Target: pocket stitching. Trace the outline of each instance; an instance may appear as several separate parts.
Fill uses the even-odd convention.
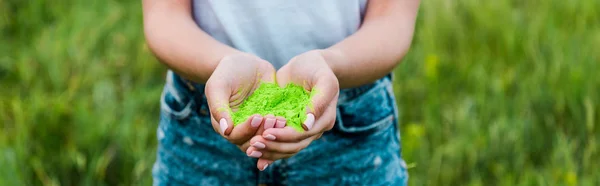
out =
[[[192,106],[193,100],[191,100],[186,103],[185,104],[184,108],[179,111],[175,111],[166,101],[165,99],[167,95],[173,95],[173,91],[168,88],[165,88],[162,93],[160,103],[161,101],[161,112],[162,112],[167,116],[174,119],[181,120],[185,119],[186,118],[191,115],[192,111]]]
[[[338,130],[344,133],[355,133],[353,134],[362,133],[370,133],[378,131],[387,127],[394,123],[393,121],[396,119],[396,111],[393,107],[395,107],[392,102],[391,104],[388,102],[394,101],[394,99],[390,99],[391,95],[388,90],[390,85],[389,81],[383,81],[369,90],[363,93],[364,94],[354,98],[353,100],[338,105],[338,113],[336,119],[339,121],[335,123],[338,125]],[[360,100],[362,96],[375,92],[376,91],[384,91],[383,95],[387,97],[383,98],[387,100],[385,104],[392,107],[389,112],[389,114],[371,123],[364,126],[354,126],[348,127],[344,124],[339,107],[344,107],[348,106],[354,102]]]
[[[386,122],[393,121],[390,123],[393,123],[394,117],[395,117],[393,113],[391,113],[387,116],[386,116],[379,120],[369,125],[358,127],[346,127],[342,124],[341,126],[340,124],[340,128],[343,132],[354,133],[358,133],[367,132],[372,130],[377,129],[376,131],[383,128],[387,127],[390,124],[386,124]],[[344,122],[339,122],[342,123]]]

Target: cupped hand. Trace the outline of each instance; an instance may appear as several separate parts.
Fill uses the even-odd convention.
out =
[[[253,55],[242,53],[224,57],[220,62],[206,83],[205,90],[209,107],[213,129],[229,141],[237,146],[244,152],[249,146],[249,140],[255,135],[259,135],[266,129],[274,127],[278,122],[285,121],[283,118],[277,118],[271,115],[263,116],[256,114],[248,118],[246,121],[235,126],[231,117],[233,112],[237,110],[243,102],[260,85],[261,81],[268,82],[274,82],[275,78],[275,70],[270,63]]]
[[[320,50],[313,50],[297,56],[290,60],[287,64],[277,71],[277,82],[280,86],[284,86],[289,83],[295,83],[303,86],[306,90],[311,91],[311,103],[306,110],[307,119],[303,123],[304,132],[299,132],[290,127],[266,129],[261,135],[257,135],[252,138],[249,143],[250,147],[246,151],[247,155],[260,154],[260,158],[257,164],[258,169],[263,170],[275,160],[291,157],[309,145],[314,140],[319,138],[324,132],[332,129],[335,124],[337,100],[339,93],[339,82]]]

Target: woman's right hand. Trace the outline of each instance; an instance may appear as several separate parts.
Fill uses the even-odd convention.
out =
[[[249,140],[255,135],[259,135],[266,129],[274,127],[277,120],[273,115],[263,116],[256,114],[246,120],[235,127],[231,116],[233,111],[237,110],[243,102],[260,85],[261,81],[268,82],[275,82],[275,69],[270,63],[256,56],[245,53],[231,55],[225,57],[221,60],[206,83],[205,92],[211,114],[211,119],[214,130],[232,143],[237,145],[241,150],[245,152],[249,145]]]

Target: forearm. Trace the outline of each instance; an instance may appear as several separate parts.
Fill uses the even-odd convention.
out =
[[[218,63],[224,56],[241,52],[237,50],[219,42],[203,31],[197,26],[192,17],[190,0],[143,0],[144,30],[147,44],[152,51],[160,60],[163,63],[180,75],[190,80],[201,83],[205,83],[216,67]]]
[[[368,8],[361,28],[351,36],[331,47],[322,51],[323,55],[327,60],[329,65],[337,76],[341,88],[355,87],[372,82],[390,73],[409,49],[412,40],[416,16],[419,4],[419,0],[377,0],[373,1],[369,1]]]

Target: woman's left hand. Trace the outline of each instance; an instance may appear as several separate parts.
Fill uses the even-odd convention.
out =
[[[246,151],[247,155],[254,154],[258,154],[254,151],[260,152],[261,155],[257,164],[257,168],[262,171],[275,160],[291,157],[309,145],[314,140],[319,138],[324,132],[332,129],[334,125],[336,117],[336,109],[339,92],[339,84],[336,76],[324,58],[321,50],[313,50],[297,56],[292,59],[277,72],[276,78],[279,85],[284,86],[291,82],[303,86],[306,90],[311,91],[311,103],[306,109],[307,118],[302,125],[305,131],[301,133],[290,127],[278,128],[271,128],[266,130],[260,135],[255,136],[250,140],[249,147]]]

